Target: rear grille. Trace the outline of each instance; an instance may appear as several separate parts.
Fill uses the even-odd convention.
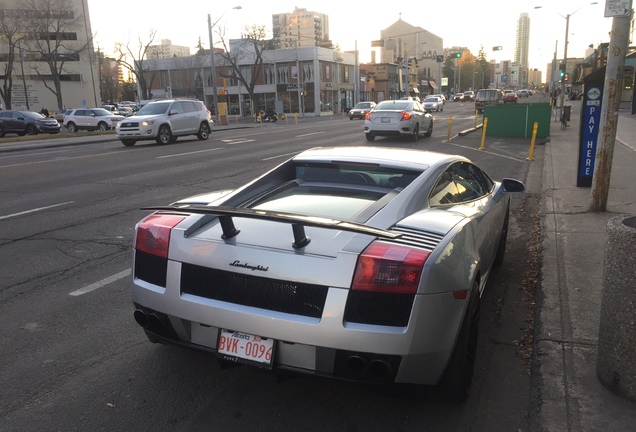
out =
[[[389,231],[401,233],[401,237],[394,239],[383,239],[383,241],[393,243],[414,247],[418,247],[428,251],[433,251],[441,241],[443,239],[444,235],[397,226],[393,226]]]
[[[166,287],[167,263],[167,259],[136,250],[135,253],[135,273],[134,277],[159,286]]]
[[[285,313],[316,318],[322,317],[323,311],[328,289],[324,286],[285,281],[246,275],[183,263],[181,274],[181,294],[189,294],[205,298],[236,304]]]
[[[350,290],[347,301],[344,318],[348,322],[353,322],[365,324],[391,326],[404,327],[408,324],[415,296],[414,294],[381,293],[365,291]]]

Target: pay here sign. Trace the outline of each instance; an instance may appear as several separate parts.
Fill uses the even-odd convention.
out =
[[[593,86],[586,89],[583,106],[584,107],[583,120],[581,129],[579,149],[579,159],[577,181],[577,187],[591,187],[596,153],[600,120],[601,106],[602,86]]]

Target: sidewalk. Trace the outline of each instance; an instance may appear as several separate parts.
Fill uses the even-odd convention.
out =
[[[624,399],[607,390],[596,377],[596,360],[602,292],[604,252],[607,222],[610,218],[623,214],[636,214],[636,116],[631,115],[629,109],[621,109],[615,146],[607,211],[602,213],[589,213],[591,188],[576,187],[581,101],[568,101],[572,108],[570,127],[562,131],[559,123],[551,123],[550,142],[545,146],[542,197],[542,266],[538,296],[533,367],[532,430],[558,432],[568,431],[577,432],[597,431],[610,432],[636,431],[636,403]]]

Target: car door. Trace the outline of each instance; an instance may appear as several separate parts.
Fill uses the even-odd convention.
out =
[[[169,118],[171,129],[173,135],[182,135],[187,134],[187,126],[188,122],[187,118],[187,114],[181,101],[176,101],[170,106],[169,111]]]
[[[187,133],[192,134],[196,133],[199,128],[199,124],[200,120],[198,115],[200,111],[198,106],[196,102],[192,101],[181,101],[182,105],[184,108],[186,118],[186,122],[185,126],[187,129]]]
[[[14,120],[13,120],[12,116],[13,112],[11,111],[3,111],[5,112],[0,112],[0,129],[1,129],[3,133],[8,133],[15,132]]]

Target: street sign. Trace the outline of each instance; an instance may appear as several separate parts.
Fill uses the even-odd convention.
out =
[[[629,16],[631,11],[631,6],[632,0],[606,0],[605,11],[604,17],[616,17]]]
[[[502,75],[501,77],[501,81],[503,82],[507,82],[508,80],[508,75]]]

